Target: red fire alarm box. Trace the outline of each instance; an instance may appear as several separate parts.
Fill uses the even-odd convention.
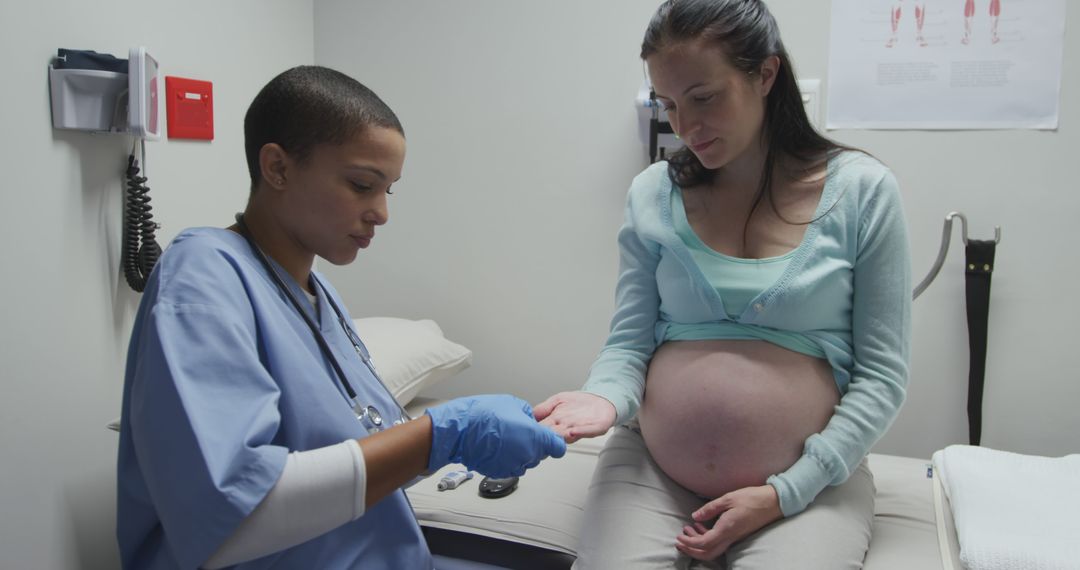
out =
[[[168,139],[190,139],[213,140],[213,99],[211,82],[170,76],[166,76],[166,106],[168,126]]]

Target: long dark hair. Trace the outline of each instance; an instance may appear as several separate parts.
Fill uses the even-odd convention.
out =
[[[641,48],[641,59],[646,59],[671,45],[701,39],[722,49],[735,68],[747,73],[757,73],[768,56],[778,56],[780,64],[775,81],[767,97],[762,132],[767,147],[759,188],[746,222],[763,198],[767,198],[774,211],[783,220],[771,198],[773,171],[779,156],[790,156],[802,161],[819,165],[830,157],[847,148],[821,135],[813,128],[805,111],[791,61],[781,41],[778,25],[762,0],[668,0],[659,7],[648,25]],[[706,168],[690,150],[684,147],[671,155],[668,160],[669,175],[674,183],[684,188],[711,184],[717,171]]]
[[[404,135],[403,127],[394,112],[371,90],[351,77],[332,69],[318,66],[298,66],[285,71],[273,78],[257,95],[247,110],[244,123],[246,156],[253,192],[261,177],[259,166],[259,151],[267,143],[277,143],[288,153],[301,162],[307,159],[315,147],[321,144],[341,144],[365,128],[374,126],[393,129]]]

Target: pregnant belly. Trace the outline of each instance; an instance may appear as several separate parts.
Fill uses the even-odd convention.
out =
[[[763,485],[768,476],[785,471],[800,457],[806,437],[823,430],[840,398],[828,362],[757,340],[670,341],[658,348],[649,366],[644,399],[638,416],[644,441],[656,463],[673,480],[701,496],[714,498],[741,487]]]

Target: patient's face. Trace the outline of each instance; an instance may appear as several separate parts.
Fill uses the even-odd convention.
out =
[[[744,156],[748,150],[760,151],[760,139],[765,112],[765,99],[772,85],[778,61],[768,61],[759,72],[749,74],[734,67],[726,53],[714,43],[703,40],[693,40],[668,46],[646,60],[655,94],[665,109],[672,128],[706,168],[714,169],[723,167]]]
[[[294,241],[303,249],[338,265],[351,263],[360,249],[368,247],[375,236],[376,228],[388,222],[388,190],[401,176],[405,154],[405,139],[397,130],[379,127],[369,127],[341,145],[327,144],[316,146],[307,160],[294,164],[290,171],[287,194],[283,202],[283,217],[289,220],[287,230]]]

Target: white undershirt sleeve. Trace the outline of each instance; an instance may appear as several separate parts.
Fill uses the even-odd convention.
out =
[[[304,542],[360,517],[365,512],[366,468],[362,452],[357,440],[348,440],[342,443],[313,450],[290,453],[280,478],[263,500],[206,562],[204,567],[212,570],[259,558]]]

